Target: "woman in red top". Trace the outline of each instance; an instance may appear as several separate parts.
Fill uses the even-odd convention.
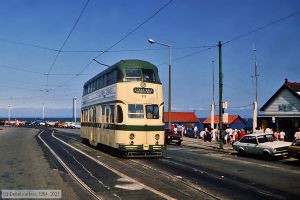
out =
[[[279,136],[278,132],[276,130],[274,133],[274,139],[277,140],[278,140]]]

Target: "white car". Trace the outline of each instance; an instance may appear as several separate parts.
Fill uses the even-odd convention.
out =
[[[81,127],[80,123],[78,123],[72,122],[70,125],[70,127],[76,129],[80,129]]]
[[[284,156],[288,155],[288,148],[291,144],[291,142],[278,141],[274,140],[273,136],[272,134],[260,133],[256,133],[252,134],[246,135],[238,141],[233,144],[233,148],[241,154],[250,153],[248,154],[253,154],[262,155],[267,158],[269,158],[275,156]]]

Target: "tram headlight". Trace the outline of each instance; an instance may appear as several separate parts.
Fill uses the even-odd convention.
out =
[[[156,134],[155,137],[156,140],[159,140],[160,139],[160,135],[158,134]]]
[[[129,136],[129,139],[132,140],[135,138],[135,134],[133,133],[132,132]]]

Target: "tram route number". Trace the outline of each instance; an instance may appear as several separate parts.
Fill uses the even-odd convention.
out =
[[[150,88],[142,88],[137,87],[133,88],[133,90],[134,93],[145,94],[153,94],[154,93],[154,89]]]

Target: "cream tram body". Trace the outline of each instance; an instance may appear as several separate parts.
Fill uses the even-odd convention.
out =
[[[148,62],[139,60],[122,60],[99,74],[85,83],[82,100],[81,117],[81,129],[80,134],[83,141],[95,146],[99,144],[106,145],[124,152],[128,156],[140,155],[157,156],[162,156],[162,151],[165,147],[164,143],[163,102],[163,98],[162,85],[159,79],[157,68],[152,64]]]

